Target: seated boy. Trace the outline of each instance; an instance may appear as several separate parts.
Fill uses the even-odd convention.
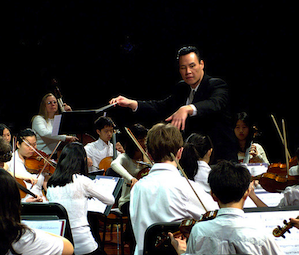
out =
[[[110,118],[101,116],[103,117],[98,118],[95,123],[95,127],[96,131],[99,136],[99,138],[97,141],[89,143],[85,146],[86,154],[87,152],[88,172],[90,173],[99,171],[99,165],[102,160],[107,157],[112,157],[113,155],[113,144],[109,141],[113,138],[112,137],[114,130],[115,125],[114,123]],[[119,142],[116,145],[116,149],[121,152],[125,152]]]
[[[275,242],[274,237],[270,234],[265,234],[265,229],[259,229],[253,226],[254,224],[246,220],[243,209],[244,203],[250,192],[250,184],[251,176],[247,169],[240,165],[236,165],[227,161],[224,161],[217,164],[210,172],[208,179],[211,189],[211,193],[214,199],[218,204],[220,208],[215,219],[208,221],[198,223],[193,227],[186,247],[186,239],[175,239],[171,233],[169,233],[173,245],[178,253],[195,254],[254,254],[258,255],[265,254],[284,254]]]
[[[137,243],[135,250],[135,254],[143,255],[144,239],[144,235],[147,228],[154,223],[163,222],[170,222],[181,221],[187,218],[199,219],[201,214],[205,213],[205,210],[186,180],[178,171],[176,162],[171,157],[172,152],[179,161],[183,148],[183,139],[179,130],[170,124],[157,124],[148,131],[146,146],[149,154],[155,162],[148,175],[140,179],[133,187],[131,191],[130,204],[130,212],[134,235]],[[190,181],[207,210],[214,210],[218,207],[210,195],[204,191],[204,189],[194,182]]]

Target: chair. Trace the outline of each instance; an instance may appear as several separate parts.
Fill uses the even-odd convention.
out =
[[[109,215],[108,216],[104,216],[104,221],[103,219],[104,224],[103,239],[103,247],[104,249],[105,237],[107,229],[107,225],[111,225],[111,234],[113,225],[116,225],[117,229],[117,243],[119,247],[119,227],[118,227],[120,224],[120,236],[121,254],[124,254],[124,240],[123,236],[124,230],[124,224],[128,222],[128,218],[127,216],[123,216],[123,214],[119,209],[118,207],[114,208],[112,208]],[[122,177],[111,168],[108,168],[105,174],[107,176],[112,176],[121,178]],[[121,192],[119,192],[115,200],[115,204],[116,206],[118,205],[118,201],[121,195]]]
[[[177,254],[170,242],[170,239],[164,237],[168,237],[168,232],[172,232],[173,233],[179,230],[180,222],[161,222],[159,223],[155,223],[148,227],[145,233],[144,240],[144,245],[143,254],[146,255],[177,255]],[[163,239],[166,239],[161,245],[157,246],[157,243]]]
[[[64,236],[66,238],[73,244],[74,244],[71,230],[68,215],[66,210],[61,204],[57,203],[22,203],[21,215],[21,219],[24,220],[37,220],[41,221],[46,220],[65,220],[66,222]]]

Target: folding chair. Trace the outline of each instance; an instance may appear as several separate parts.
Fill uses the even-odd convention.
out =
[[[176,251],[175,250],[171,244],[169,238],[165,238],[168,236],[168,232],[175,232],[179,230],[180,222],[161,222],[159,223],[155,223],[148,227],[145,233],[144,240],[144,245],[143,254],[146,255],[177,255]],[[164,238],[166,239],[162,244],[158,245],[157,244]]]
[[[74,244],[71,230],[68,215],[66,210],[61,204],[57,203],[22,203],[21,218],[23,220],[37,220],[41,221],[46,220],[65,220],[66,222],[64,236],[66,238],[73,244]]]

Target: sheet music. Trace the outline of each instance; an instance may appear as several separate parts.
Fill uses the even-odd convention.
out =
[[[94,181],[97,185],[101,185],[102,188],[106,190],[110,193],[112,194],[118,183],[119,178],[115,177],[105,176],[96,176],[96,178]],[[98,212],[100,213],[104,213],[107,206],[107,205],[95,198],[90,198],[92,199],[88,200],[88,211]]]
[[[22,223],[26,225],[31,228],[36,229],[42,230],[46,232],[61,236],[64,236],[66,221],[66,220],[61,219],[63,220],[22,220]]]
[[[57,136],[59,134],[59,130],[61,121],[62,115],[56,115],[54,116],[53,127],[52,132],[52,136]]]
[[[274,237],[272,232],[278,225],[282,227],[284,225],[283,220],[289,221],[289,218],[295,218],[299,215],[299,211],[296,210],[292,211],[279,211],[257,212],[251,212],[245,213],[245,218],[253,224],[260,227],[258,229],[265,229],[266,233],[273,236],[280,247],[285,254],[292,255],[299,254],[299,230],[293,227],[290,234],[288,233],[285,234],[285,239],[282,237]]]

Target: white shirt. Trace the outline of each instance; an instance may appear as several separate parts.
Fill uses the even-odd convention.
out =
[[[258,228],[254,226],[253,222],[249,222],[245,219],[245,215],[244,211],[236,208],[223,208],[219,210],[216,218],[212,220],[197,223],[192,229],[187,245],[186,254],[201,254],[249,254],[253,255],[280,254],[284,254],[276,243],[273,236],[266,234],[264,229]]]
[[[112,157],[113,155],[113,144],[110,142],[109,141],[107,145],[102,139],[99,138],[97,141],[89,143],[84,147],[86,151],[87,155],[87,157],[91,158],[92,162],[93,162],[93,166],[89,167],[89,172],[94,172],[99,170],[95,167],[99,167],[99,162],[100,164],[101,160],[107,157]]]
[[[66,135],[62,135],[52,136],[53,125],[54,119],[51,119],[45,120],[42,116],[38,115],[33,119],[32,125],[32,129],[36,132],[37,138],[37,149],[42,151],[49,155],[50,155],[55,148],[59,140],[60,141],[65,141],[66,139]]]
[[[59,203],[64,206],[67,211],[73,236],[75,247],[75,254],[84,254],[92,252],[97,249],[97,244],[91,234],[87,218],[87,201],[89,197],[94,197],[98,199],[104,203],[108,205],[114,204],[114,199],[113,195],[103,188],[87,177],[82,175],[73,175],[73,182],[69,183],[64,186],[48,187],[47,193],[47,197],[50,202],[55,202]]]
[[[198,169],[197,173],[194,178],[194,181],[200,185],[205,191],[209,193],[210,191],[210,187],[208,183],[208,176],[211,170],[210,166],[204,161],[198,161]]]
[[[24,164],[24,162],[20,157],[18,151],[17,149],[13,154],[12,159],[8,162],[7,163],[8,167],[8,171],[13,175],[15,170],[15,175],[18,176],[30,178],[37,178],[37,174],[32,174],[28,172]],[[30,183],[25,182],[26,186],[26,188],[36,195],[37,195],[43,198],[43,201],[46,201],[46,199],[43,195],[42,189],[43,187],[44,180],[45,178],[43,174],[39,174],[38,180],[36,184],[32,187],[32,184]],[[28,194],[22,199],[24,203],[27,199],[28,198],[32,196]],[[14,161],[15,163],[15,168],[14,165]]]
[[[15,251],[19,254],[28,255],[58,255],[62,254],[63,248],[64,247],[62,239],[51,235],[41,230],[34,230],[32,228],[33,233],[28,230],[26,230],[24,234],[21,237],[19,241],[13,243],[12,246]],[[8,251],[7,255],[12,255],[12,253]]]
[[[278,207],[293,206],[298,206],[299,204],[299,185],[295,185],[293,186],[289,186],[282,192],[284,196],[281,200],[278,206]]]
[[[152,168],[148,175],[141,179],[136,183],[131,191],[130,208],[130,213],[133,230],[137,244],[135,250],[135,254],[143,255],[144,234],[147,228],[154,223],[161,222],[177,222],[187,218],[199,219],[200,215],[206,212],[205,211],[191,188],[184,177],[181,176],[177,168],[170,164],[164,163],[157,163]],[[204,191],[199,185],[192,181],[190,181],[204,204],[207,210],[214,210],[219,207],[213,200],[211,196]]]
[[[261,163],[265,163],[269,164],[269,162],[267,158],[266,154],[263,148],[260,144],[256,143],[251,144],[255,146],[256,146],[257,154],[256,158],[257,157]],[[253,156],[252,155],[248,155],[251,147],[247,148],[245,155],[240,155],[238,152],[238,161],[241,162],[247,163],[249,162],[244,162],[246,155],[249,157],[249,160],[253,158]],[[248,161],[248,157],[247,159]]]
[[[119,155],[118,156],[113,162],[112,160],[111,166],[114,171],[122,176],[125,180],[122,187],[122,191],[121,196],[118,202],[118,206],[119,208],[124,204],[129,201],[130,201],[130,195],[131,187],[126,185],[128,184],[126,183],[131,183],[131,181],[134,177],[136,178],[138,173],[140,170],[137,165],[129,156],[124,153]]]

